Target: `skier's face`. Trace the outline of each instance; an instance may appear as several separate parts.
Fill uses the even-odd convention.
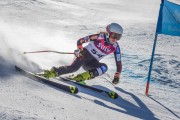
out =
[[[111,33],[109,39],[109,40],[111,44],[118,41],[119,39],[120,41],[120,39],[122,35],[122,34]]]

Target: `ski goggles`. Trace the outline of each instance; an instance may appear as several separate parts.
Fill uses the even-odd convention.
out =
[[[111,32],[110,37],[113,39],[120,40],[120,39],[122,36],[122,34],[112,33]]]

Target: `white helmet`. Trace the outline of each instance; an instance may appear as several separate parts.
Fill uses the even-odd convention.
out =
[[[106,31],[110,34],[112,33],[121,34],[122,36],[123,32],[123,28],[118,24],[116,23],[112,23],[110,24],[106,27]]]

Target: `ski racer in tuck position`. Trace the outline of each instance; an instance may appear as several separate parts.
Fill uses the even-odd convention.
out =
[[[123,29],[119,24],[115,23],[112,23],[106,26],[106,32],[100,32],[99,34],[95,34],[87,36],[78,40],[77,43],[77,50],[74,51],[74,56],[75,54],[76,58],[71,65],[67,66],[55,67],[53,67],[49,70],[44,70],[44,73],[41,75],[49,79],[50,78],[57,77],[64,74],[72,73],[76,71],[81,67],[86,71],[76,76],[71,78],[71,79],[76,81],[79,82],[87,80],[92,79],[103,74],[108,71],[108,66],[104,63],[99,62],[101,59],[108,55],[112,53],[114,53],[115,60],[116,64],[116,71],[114,75],[114,79],[113,79],[112,83],[116,84],[119,82],[120,76],[122,70],[121,53],[120,47],[117,42],[117,41],[121,39],[123,33]],[[88,42],[90,43],[87,46],[83,47],[82,44]]]

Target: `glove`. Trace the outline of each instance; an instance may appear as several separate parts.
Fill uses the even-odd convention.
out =
[[[74,55],[77,57],[81,57],[82,55],[81,56],[81,51],[82,50],[78,49],[74,51]]]
[[[82,57],[83,56],[82,52],[83,54],[83,47],[82,46],[78,46],[78,49],[74,51],[74,55],[77,57]]]
[[[120,73],[118,72],[117,71],[114,75],[114,78],[112,82],[113,84],[117,84],[119,81],[120,77]]]
[[[44,70],[44,74],[42,74],[42,76],[48,79],[51,78],[58,77],[58,73],[56,72],[54,67],[52,68],[50,69],[52,70]]]

